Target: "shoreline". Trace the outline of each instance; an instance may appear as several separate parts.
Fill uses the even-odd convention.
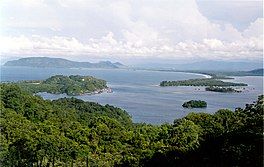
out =
[[[65,93],[57,93],[43,92],[39,92],[33,94],[36,95],[43,93],[54,95],[64,95],[68,97],[72,97],[83,96],[87,95],[89,96],[105,93],[113,93],[113,90],[110,88],[103,88],[103,89],[92,91],[94,92],[90,92],[79,94],[73,95],[69,95]]]
[[[148,69],[139,69],[145,71],[150,71],[165,72],[173,72],[180,73],[191,74],[203,76],[205,78],[213,78],[213,76],[209,74],[199,73],[200,72],[185,71],[181,71],[167,70],[162,70]]]
[[[94,92],[84,93],[76,96],[89,95],[93,95],[105,93],[113,93],[113,90],[111,88],[107,87],[108,88],[104,88],[99,90],[92,91]]]
[[[182,73],[192,74],[202,76],[205,78],[212,78],[212,76],[207,74],[197,73],[183,72]]]
[[[165,70],[151,69],[141,69],[139,70],[147,71],[162,72],[171,72],[180,73],[191,74],[203,76],[205,78],[213,78],[213,76],[212,75],[199,72],[185,71],[181,71],[169,70]]]

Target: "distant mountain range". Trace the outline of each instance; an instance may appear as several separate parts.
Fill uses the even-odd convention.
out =
[[[72,61],[65,59],[59,58],[39,57],[30,57],[26,58],[23,58],[16,60],[9,61],[4,64],[4,66],[18,66],[37,67],[46,67],[65,68],[106,68],[110,69],[119,68],[125,68],[127,67],[119,62],[117,62],[113,63],[109,61],[101,61],[97,63],[83,62]]]
[[[192,68],[198,70],[210,70],[227,71],[242,71],[255,69],[262,68],[263,66],[262,62],[249,62],[251,61],[243,62],[237,62],[219,61],[201,61],[203,62],[198,62],[187,64],[185,64],[187,67],[191,69]]]
[[[180,62],[175,61],[175,63],[171,62],[168,62],[164,64],[163,62],[149,63],[148,64],[143,62],[144,63],[140,64],[140,67],[145,68],[167,69],[182,70],[205,70],[224,71],[246,71],[254,69],[258,69],[263,68],[263,64],[262,61],[227,61],[207,60],[201,60],[203,61],[193,62],[188,63],[190,62],[184,63],[185,62],[178,63]]]
[[[244,71],[228,72],[222,72],[223,75],[236,76],[263,76],[264,69],[263,68],[259,68],[261,69],[257,69],[248,71]]]
[[[213,60],[208,61],[203,61],[190,63],[176,64],[163,64],[151,63],[138,65],[138,69],[146,69],[171,70],[190,71],[188,70],[197,71],[220,71],[226,75],[263,75],[263,66],[262,62],[240,62],[218,61],[211,61]],[[30,57],[26,58],[22,58],[17,60],[7,61],[3,66],[16,66],[39,67],[45,67],[68,68],[105,68],[109,69],[122,68],[129,68],[129,67],[119,62],[114,63],[110,61],[101,61],[97,63],[85,62],[81,62],[73,61],[61,58],[39,57]],[[253,69],[257,70],[249,71]]]

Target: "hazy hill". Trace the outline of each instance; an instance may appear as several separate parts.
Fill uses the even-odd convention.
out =
[[[248,71],[241,71],[229,72],[225,72],[221,73],[224,75],[235,76],[263,76],[263,73],[264,69],[262,68],[258,69],[256,69]]]
[[[261,69],[257,69],[249,71],[248,72],[252,74],[263,75],[264,68],[263,70],[263,68]]]
[[[261,68],[262,67],[262,63],[254,62],[238,62],[220,61],[204,61],[200,62],[197,62],[183,65],[190,69],[192,68],[196,70],[213,70],[230,71],[245,71],[253,69]]]
[[[127,67],[119,62],[113,63],[109,61],[101,61],[97,63],[83,62],[70,61],[70,60],[59,58],[39,57],[30,57],[26,58],[22,58],[17,60],[9,61],[4,64],[4,66],[19,66],[38,67],[47,67],[66,68],[122,68]]]
[[[192,62],[186,62],[188,63],[182,62],[176,62],[178,61],[172,62],[158,62],[146,63],[144,62],[138,65],[139,67],[146,68],[158,68],[180,70],[200,70],[202,71],[206,70],[221,71],[246,71],[254,69],[258,69],[263,67],[263,65],[262,61],[257,62],[253,61],[223,61],[205,60],[200,60],[202,61]]]

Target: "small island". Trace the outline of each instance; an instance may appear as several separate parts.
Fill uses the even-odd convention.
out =
[[[26,91],[33,93],[45,92],[55,94],[62,94],[64,93],[68,95],[73,96],[85,94],[96,94],[104,92],[111,92],[111,89],[107,87],[106,82],[105,80],[95,78],[91,76],[69,75],[71,76],[55,75],[45,80],[25,81],[19,82],[17,83],[19,87]]]
[[[205,90],[208,91],[218,92],[227,93],[238,93],[243,92],[241,90],[237,90],[233,88],[229,87],[225,87],[227,88],[223,87],[211,86],[210,87],[206,87]]]
[[[191,101],[184,102],[182,106],[185,108],[206,108],[207,107],[207,103],[205,101],[199,100],[189,100]]]
[[[223,82],[225,81],[223,81],[218,79],[212,78],[204,78],[200,79],[191,79],[187,80],[173,81],[162,81],[160,84],[160,86],[164,87],[167,86],[219,86],[223,87],[232,86],[247,86],[247,84],[243,83]]]

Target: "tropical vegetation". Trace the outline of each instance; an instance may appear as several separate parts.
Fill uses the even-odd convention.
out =
[[[263,167],[263,96],[259,96],[256,102],[252,104],[247,104],[244,109],[238,107],[234,112],[223,108],[214,114],[202,113],[191,113],[180,119],[176,119],[173,124],[151,125],[143,123],[139,124],[133,123],[130,116],[123,110],[109,105],[102,106],[96,103],[87,102],[74,98],[66,98],[55,100],[43,100],[40,96],[34,95],[26,91],[15,84],[0,84],[0,105],[1,109],[0,120],[0,127],[1,131],[0,138],[0,162],[2,167],[25,167],[78,166],[145,166],[255,166]]]
[[[203,78],[201,79],[191,79],[187,80],[171,81],[162,81],[160,84],[160,86],[164,87],[165,86],[223,86],[246,86],[248,85],[244,83],[240,83],[226,82],[218,79],[212,78]]]
[[[45,92],[55,94],[61,94],[65,93],[68,95],[72,95],[72,96],[76,95],[80,95],[86,93],[90,93],[99,92],[107,88],[106,81],[92,77],[93,76],[87,76],[73,75],[67,76],[59,75],[55,75],[45,80],[29,81],[22,81],[18,83],[18,86],[24,90],[33,93]]]
[[[241,90],[237,90],[231,87],[224,87],[210,86],[211,87],[206,87],[205,90],[208,91],[218,92],[227,93],[232,93],[236,92],[237,93],[241,92]]]
[[[199,100],[189,100],[191,101],[184,102],[182,106],[186,108],[203,108],[207,107],[207,103],[205,101]]]

